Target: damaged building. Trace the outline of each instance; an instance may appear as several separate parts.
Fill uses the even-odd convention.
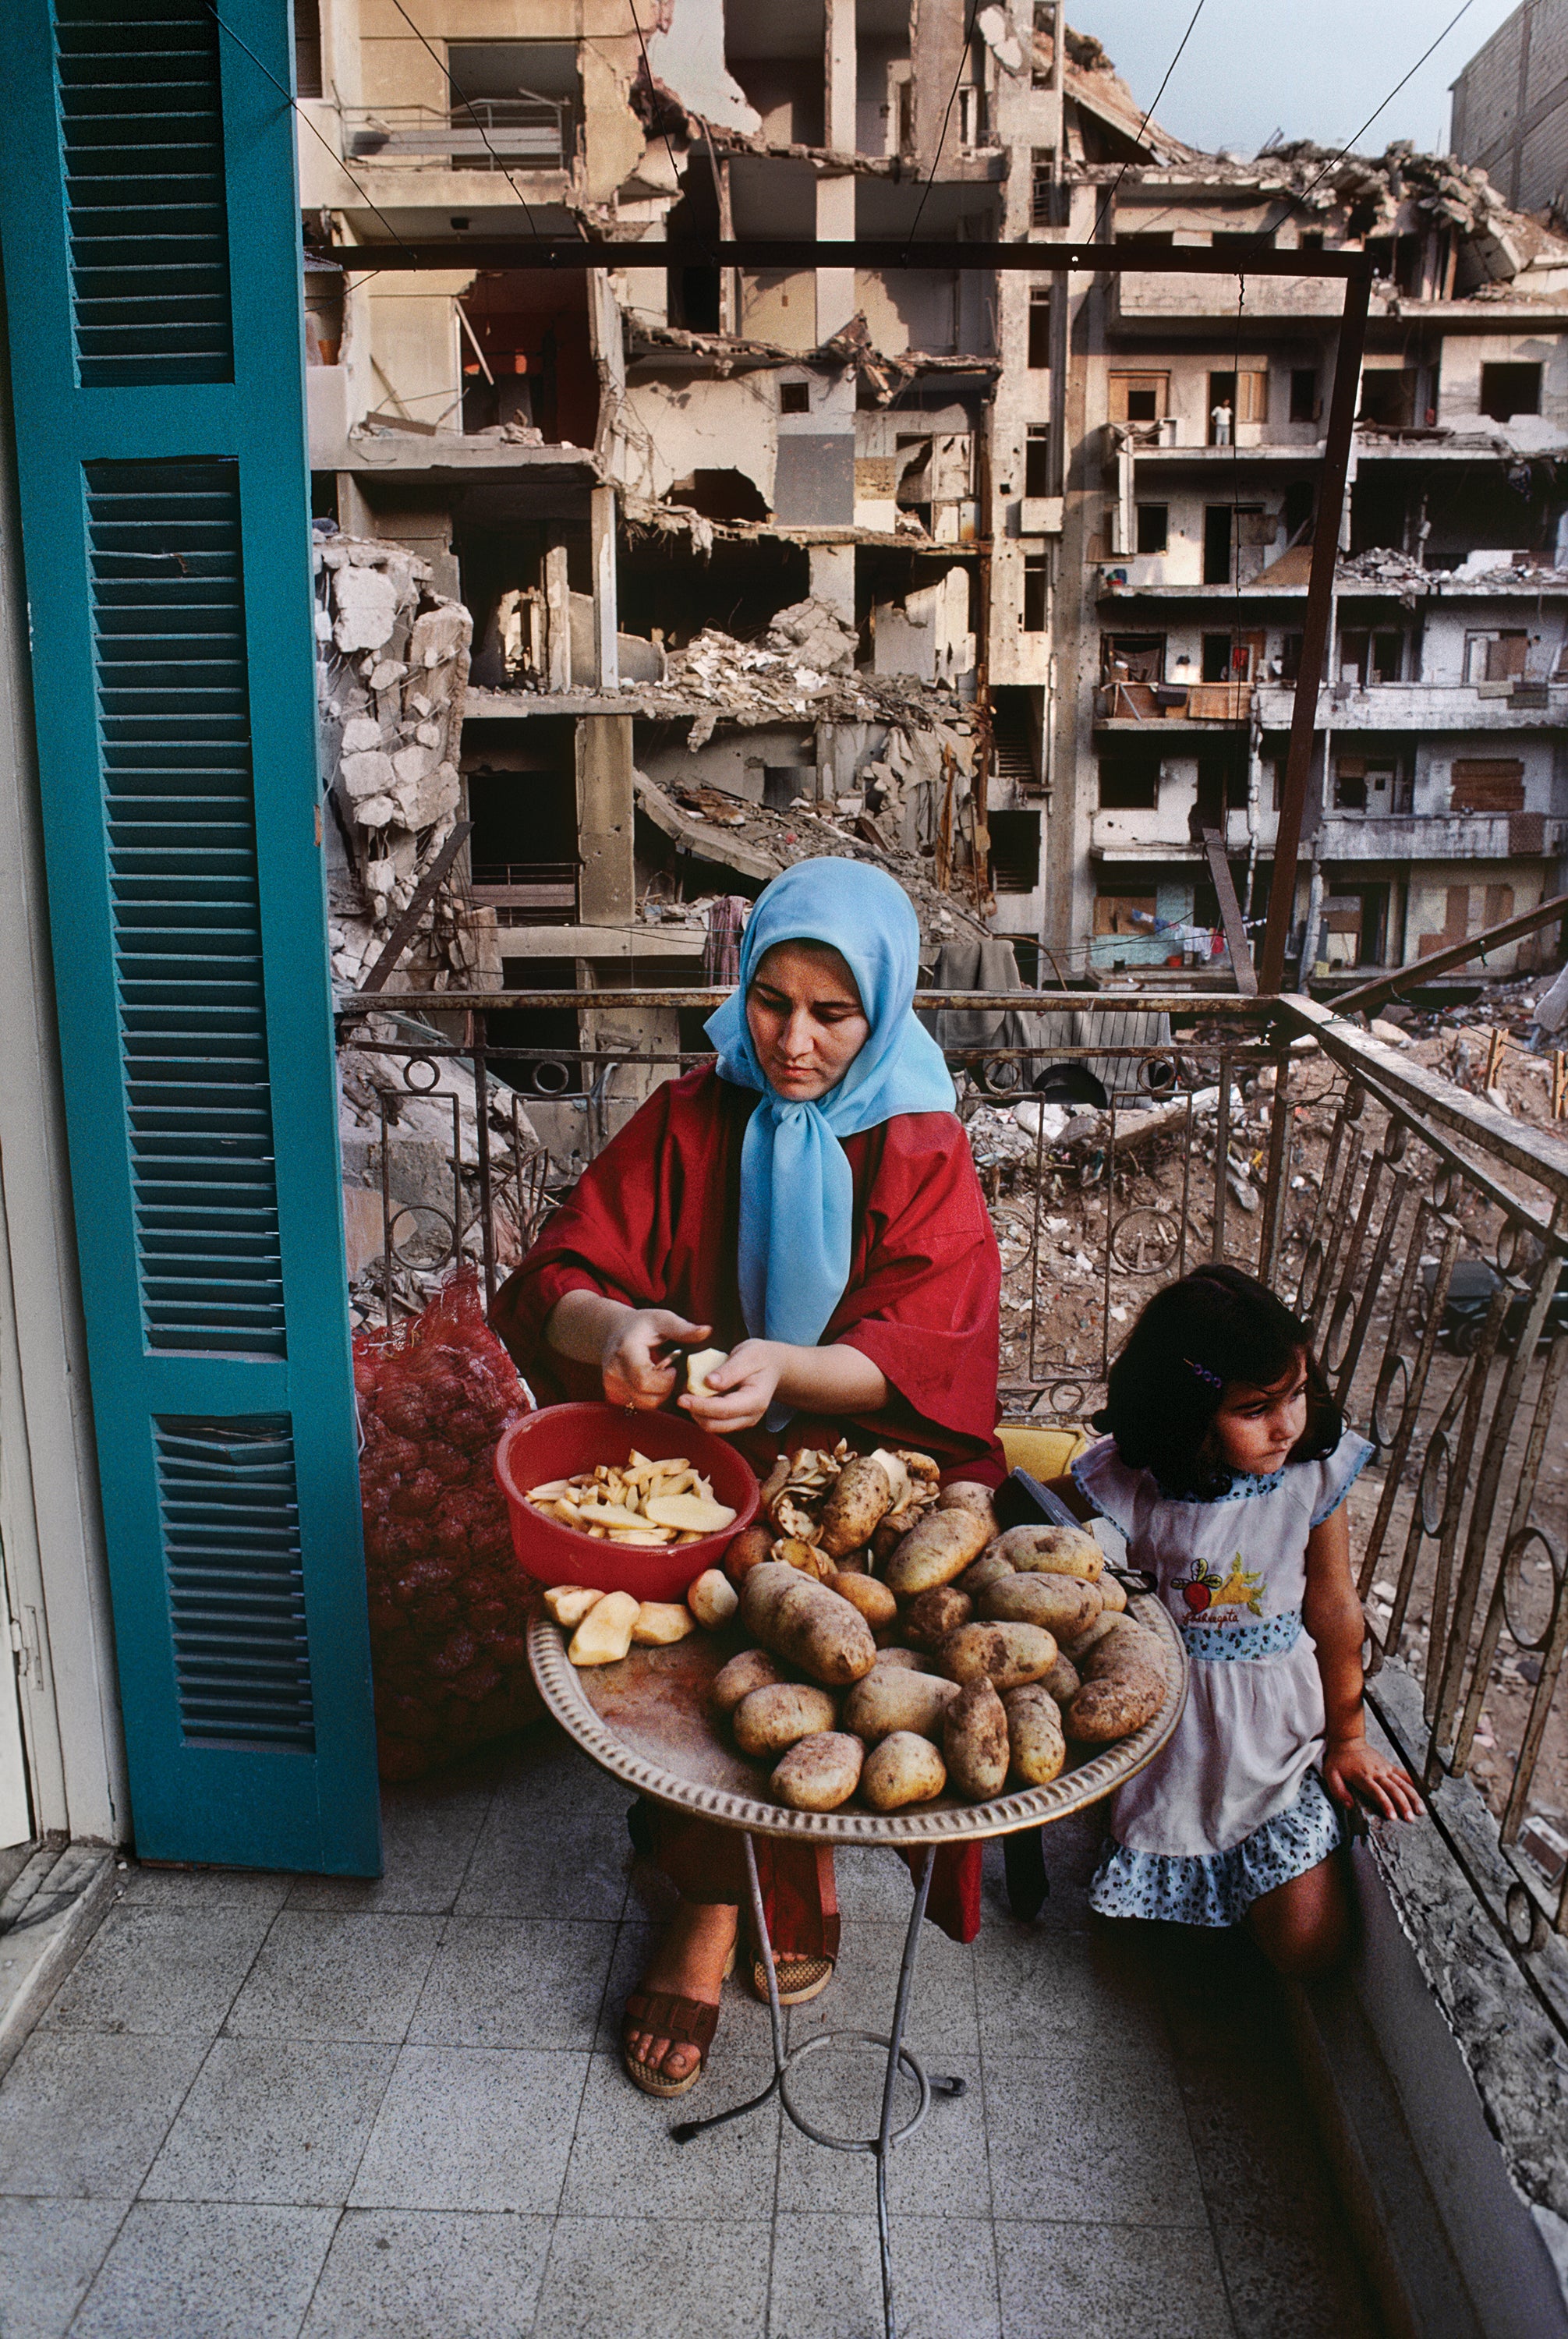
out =
[[[459,817],[470,823],[441,918],[406,973],[426,987],[645,988],[721,972],[736,904],[805,850],[881,856],[912,884],[932,966],[946,938],[1007,937],[1027,980],[1208,962],[1219,918],[1201,833],[1218,831],[1249,915],[1266,911],[1342,289],[1324,280],[933,269],[638,267],[638,244],[712,240],[1060,242],[1367,249],[1377,274],[1293,923],[1307,971],[1414,960],[1554,891],[1568,806],[1568,243],[1505,206],[1481,173],[1396,148],[1376,163],[1285,147],[1247,162],[1194,152],[1144,117],[1101,50],[1040,5],[939,11],[907,0],[790,0],[763,12],[703,0],[440,11],[327,0],[298,15],[312,466],[322,571],[323,720],[343,828],[338,973],[370,962]],[[343,652],[335,591],[399,559],[404,631],[439,629],[440,706],[395,638]],[[692,1042],[678,1013],[619,1017],[606,1006],[508,1017],[514,1046]],[[487,270],[465,260],[465,243],[537,235],[602,243],[603,268]],[[451,269],[387,266],[389,242],[450,247]],[[321,255],[375,247],[377,265],[344,270]]]

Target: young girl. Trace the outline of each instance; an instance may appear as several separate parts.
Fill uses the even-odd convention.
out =
[[[1100,1913],[1222,1927],[1246,1920],[1276,1967],[1298,1975],[1326,1970],[1346,1946],[1349,1905],[1336,1850],[1345,1834],[1337,1806],[1412,1820],[1422,1809],[1411,1778],[1366,1742],[1363,1711],[1362,1610],[1352,1579],[1345,1495],[1374,1448],[1343,1424],[1301,1323],[1257,1280],[1227,1265],[1207,1265],[1150,1299],[1109,1374],[1108,1406],[1096,1425],[1109,1429],[1058,1486],[1082,1515],[1103,1515],[1126,1535],[1130,1565],[1147,1572],[1177,1620],[1191,1663],[1188,1697],[1172,1739],[1113,1799],[1110,1837],[1090,1892]]]

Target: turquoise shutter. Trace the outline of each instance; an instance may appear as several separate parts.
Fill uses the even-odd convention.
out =
[[[8,15],[8,122],[0,212],[47,864],[73,1179],[137,1847],[145,1857],[376,1873],[379,1822],[345,1284],[316,745],[297,193],[289,104],[291,54],[287,0],[221,0],[222,30],[203,0],[17,0]]]

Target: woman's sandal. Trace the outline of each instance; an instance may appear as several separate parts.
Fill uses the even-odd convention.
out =
[[[780,2006],[804,2004],[823,1994],[833,1977],[834,1960],[823,1956],[797,1958],[775,1957],[775,1978]],[[763,1959],[754,1957],[752,1968],[752,1985],[754,1995],[764,2005],[768,2002],[767,1978]]]
[[[626,2075],[641,2091],[666,2099],[682,2096],[695,2087],[705,2071],[708,2052],[716,2030],[719,2007],[666,1992],[636,1990],[628,1995],[623,2018],[622,2060]],[[698,2048],[699,2062],[685,2077],[676,2079],[665,2077],[659,2065],[651,2065],[631,2055],[628,2035],[639,2031],[670,2042],[665,2052],[676,2046],[691,2046]],[[735,1953],[732,1949],[723,1977],[726,1980],[734,1970]]]

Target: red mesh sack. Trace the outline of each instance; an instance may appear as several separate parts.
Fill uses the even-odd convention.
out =
[[[486,1324],[476,1273],[460,1268],[419,1317],[399,1330],[354,1334],[354,1381],[363,1441],[360,1471],[380,1772],[387,1779],[414,1778],[533,1721],[541,1711],[526,1661],[526,1634],[540,1593],[514,1558],[505,1503],[493,1475],[494,1451],[503,1432],[532,1405],[505,1347]]]

